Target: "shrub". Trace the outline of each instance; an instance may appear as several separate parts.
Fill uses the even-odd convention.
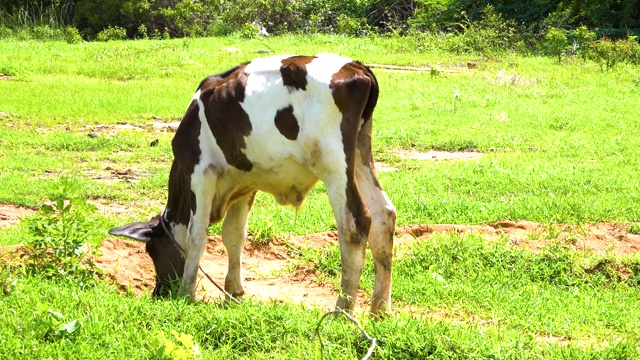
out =
[[[28,275],[39,275],[49,279],[71,280],[82,286],[92,284],[100,271],[91,260],[91,256],[96,254],[88,243],[97,235],[98,224],[86,216],[95,211],[95,207],[89,204],[83,199],[77,196],[74,186],[67,180],[62,180],[54,189],[49,198],[52,204],[44,204],[34,216],[27,219],[29,232],[33,236],[26,242],[24,251],[21,255],[22,265]]]
[[[6,39],[14,37],[14,31],[9,28],[2,26],[0,26],[0,39]]]
[[[77,2],[75,14],[75,22],[82,32],[87,38],[92,38],[101,32],[111,27],[115,28],[124,29],[126,33],[133,35],[137,29],[142,24],[147,24],[151,23],[151,11],[152,5],[157,2],[153,0],[85,0]]]
[[[592,60],[598,63],[603,71],[604,69],[608,70],[612,68],[617,62],[619,58],[613,41],[606,38],[602,38],[595,42],[590,49],[588,57]]]
[[[63,30],[65,41],[70,44],[72,44],[79,43],[83,41],[83,39],[79,32],[76,28],[70,27],[68,27]]]
[[[166,22],[170,30],[172,37],[190,37],[203,36],[207,35],[207,29],[212,21],[212,12],[201,2],[194,2],[190,0],[184,0],[177,3],[175,7],[163,8],[153,13],[159,16]],[[161,21],[155,20],[156,24]]]
[[[517,48],[519,43],[522,39],[521,32],[513,20],[505,20],[491,5],[487,5],[483,12],[480,21],[473,22],[468,19],[461,25],[463,29],[463,33],[457,40],[452,42],[452,51],[461,52],[473,51],[481,53],[493,52],[497,52],[505,50],[513,50]]]
[[[614,43],[614,50],[619,61],[624,61],[636,65],[640,64],[640,45],[637,40],[637,36],[629,36],[625,39],[619,40]]]
[[[565,55],[565,53],[568,49],[568,42],[567,37],[564,31],[558,28],[550,27],[545,35],[544,40],[544,45],[545,51],[547,55],[555,57],[559,64]]]
[[[576,53],[584,60],[586,60],[590,49],[597,37],[595,32],[589,30],[586,26],[582,25],[573,31],[574,41],[574,49]]]
[[[117,26],[111,27],[111,26],[99,32],[96,39],[100,41],[125,40],[127,38],[127,34],[125,29]]]

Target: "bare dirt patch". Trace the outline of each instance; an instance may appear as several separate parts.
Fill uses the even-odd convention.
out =
[[[307,269],[289,256],[286,243],[275,239],[269,246],[260,246],[247,241],[243,253],[243,274],[246,296],[253,297],[262,300],[304,304],[329,309],[336,304],[337,294],[331,286],[320,283],[311,269]],[[151,292],[155,284],[153,264],[144,249],[144,244],[118,239],[108,238],[103,241],[100,251],[102,255],[96,259],[96,264],[120,284],[140,295]],[[209,238],[201,263],[202,268],[218,285],[223,286],[227,270],[227,256],[219,236]],[[215,286],[200,273],[196,297],[204,300],[219,299],[224,296]]]
[[[510,246],[536,251],[551,243],[560,241],[576,251],[587,251],[597,254],[630,255],[640,250],[640,236],[629,233],[623,225],[606,223],[579,226],[559,225],[555,228],[527,221],[503,221],[484,226],[446,225],[419,225],[400,227],[396,230],[395,245],[400,246],[419,241],[428,241],[438,233],[475,233],[492,242],[498,241]],[[333,307],[337,296],[336,289],[329,284],[322,284],[311,269],[290,256],[290,247],[320,247],[337,243],[337,232],[332,231],[302,236],[290,236],[286,242],[276,238],[268,245],[263,246],[247,241],[243,253],[243,272],[246,294],[258,299],[309,305],[329,309]],[[118,239],[106,238],[101,247],[102,256],[95,260],[97,265],[124,287],[128,287],[137,294],[149,293],[154,287],[154,275],[153,264],[144,250],[144,244]],[[227,258],[220,236],[210,237],[200,265],[218,284],[223,285],[227,269]],[[202,274],[196,295],[200,299],[216,299],[223,295]],[[360,296],[358,307],[362,310],[367,308],[369,300]]]
[[[456,161],[477,159],[481,157],[482,153],[474,151],[460,151],[456,152],[444,151],[437,151],[435,150],[423,152],[415,150],[401,149],[394,149],[391,153],[395,156],[405,159],[413,160],[437,162],[444,161]],[[399,170],[395,167],[382,161],[378,161],[374,164],[377,171],[382,172],[389,172]]]
[[[421,152],[414,150],[397,149],[394,154],[402,158],[407,159],[426,161],[435,161],[458,160],[467,160],[476,159],[482,156],[482,154],[478,152],[470,151],[453,152],[445,151],[433,151]]]
[[[155,132],[175,132],[179,125],[180,121],[171,121],[156,117],[153,117],[154,122],[142,123],[135,123],[133,124],[125,122],[120,122],[116,124],[103,124],[84,126],[77,129],[79,131],[83,131],[88,132],[88,136],[95,137],[102,135],[116,135],[119,131],[132,130]]]
[[[397,228],[394,241],[402,257],[402,246],[419,241],[428,241],[438,234],[454,232],[459,234],[472,233],[481,236],[488,242],[494,242],[535,252],[552,243],[560,243],[571,250],[600,255],[632,255],[640,251],[640,235],[630,233],[624,224],[604,223],[577,225],[548,225],[524,221],[500,221],[489,225],[462,225],[442,224],[405,226]],[[338,242],[337,231],[330,231],[300,236],[291,236],[286,239],[272,239],[268,245],[261,245],[247,240],[243,253],[243,271],[246,295],[259,299],[308,305],[326,309],[333,308],[338,293],[331,284],[322,283],[308,265],[290,255],[292,248],[324,247]],[[100,249],[101,255],[94,262],[124,288],[128,288],[139,295],[151,293],[155,280],[153,265],[145,251],[142,243],[111,238],[105,238]],[[203,268],[218,284],[223,285],[227,269],[227,256],[219,236],[212,236],[209,240],[201,262]],[[0,228],[16,225],[23,218],[33,215],[34,210],[8,205],[0,205]],[[205,278],[201,277],[197,294],[199,299],[218,299],[223,295]],[[135,210],[129,206],[104,205],[97,200],[91,202],[98,206],[101,212],[126,212]],[[360,295],[358,306],[360,310],[367,309],[369,300]],[[407,308],[410,313],[417,312]],[[1,254],[7,249],[0,249]]]
[[[19,223],[21,219],[31,216],[35,213],[35,210],[30,209],[22,207],[18,207],[13,205],[0,204],[0,228],[6,228],[15,225]]]

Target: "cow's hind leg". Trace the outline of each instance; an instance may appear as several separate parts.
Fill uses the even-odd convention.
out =
[[[241,258],[243,246],[247,235],[247,223],[248,215],[254,200],[255,191],[236,200],[230,207],[225,217],[222,228],[222,240],[225,246],[228,256],[228,270],[225,281],[225,290],[234,297],[242,296],[244,293],[241,276]]]
[[[370,311],[373,316],[391,313],[392,256],[393,238],[395,229],[396,213],[395,208],[381,187],[375,174],[371,149],[371,121],[367,121],[358,136],[356,167],[356,175],[359,191],[371,215],[372,220],[368,240],[374,261],[375,281]]]
[[[327,187],[331,204],[336,218],[339,236],[342,272],[341,285],[341,293],[336,305],[337,309],[352,311],[354,307],[365,258],[366,242],[370,224],[370,217],[358,192],[355,183],[347,184],[346,188],[338,183],[327,183]]]
[[[336,304],[336,308],[352,311],[354,307],[365,257],[366,243],[371,222],[371,217],[363,201],[356,184],[355,171],[355,148],[356,140],[355,135],[352,139],[344,138],[344,153],[326,151],[324,155],[324,169],[332,169],[332,171],[319,176],[327,186],[329,198],[337,223],[340,244],[342,272],[341,287],[341,294]],[[342,156],[347,161],[341,164],[338,160]]]

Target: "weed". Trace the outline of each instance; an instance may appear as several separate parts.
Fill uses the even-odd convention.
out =
[[[88,243],[96,234],[99,225],[86,217],[95,210],[94,206],[86,203],[86,200],[77,197],[75,185],[67,179],[62,179],[54,188],[53,192],[49,196],[50,204],[44,204],[34,216],[27,219],[31,238],[26,242],[24,251],[21,255],[21,264],[29,275],[40,275],[50,279],[72,279],[82,287],[93,283],[99,270],[92,261],[91,256],[98,254]]]
[[[101,31],[97,35],[97,40],[100,41],[125,40],[127,37],[126,30],[120,27],[115,26],[111,27],[111,26]]]
[[[565,53],[568,49],[568,42],[566,34],[563,30],[551,27],[548,31],[545,36],[545,42],[546,50],[547,54],[552,56],[556,58],[558,63],[560,63],[565,55]]]
[[[199,344],[195,343],[192,335],[177,332],[176,330],[171,330],[170,333],[172,335],[169,339],[162,330],[156,336],[152,337],[151,345],[154,350],[156,359],[169,359],[173,360],[196,359],[200,354]]]
[[[640,233],[640,222],[632,222],[628,224],[628,232],[632,234],[639,235]]]
[[[78,320],[65,321],[65,316],[61,313],[52,309],[49,304],[43,303],[39,303],[36,308],[36,325],[44,341],[52,342],[63,339],[72,340],[78,335],[78,331],[82,326]]]
[[[4,260],[0,259],[0,265],[2,265],[0,268],[0,288],[2,296],[10,296],[14,291],[17,280],[13,278],[10,272],[9,273],[9,268],[8,264],[4,264]]]
[[[562,232],[564,231],[564,227],[561,226],[557,224],[546,224],[545,227],[546,234],[546,238],[549,240],[557,240]]]

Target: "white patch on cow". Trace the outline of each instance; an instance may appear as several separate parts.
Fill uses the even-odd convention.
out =
[[[338,56],[340,55],[329,53],[322,53],[317,55],[316,54],[316,59],[306,66],[308,73],[308,78],[310,77],[320,82],[328,85],[335,74],[346,64],[351,62],[352,60],[346,57]]]
[[[342,116],[334,101],[329,85],[333,74],[351,60],[335,55],[323,55],[306,65],[308,83],[305,90],[290,91],[283,85],[280,72],[281,62],[287,56],[258,59],[248,65],[245,71],[248,75],[244,101],[242,107],[251,120],[253,129],[250,135],[245,138],[246,146],[245,153],[249,160],[264,170],[270,171],[282,167],[298,171],[295,165],[285,165],[285,160],[291,159],[308,168],[324,180],[334,172],[344,173],[342,166],[340,170],[334,168],[335,159],[344,159],[344,155],[339,124]],[[294,142],[284,137],[276,127],[274,119],[277,111],[292,105],[294,115],[300,128],[298,139]],[[331,165],[328,169],[324,161],[330,159]]]
[[[181,224],[172,222],[171,224],[170,222],[171,230],[171,234],[180,247],[183,251],[186,247],[186,242],[188,230],[186,225]]]
[[[282,60],[292,57],[294,55],[278,55],[275,56],[260,58],[252,60],[245,68],[244,71],[246,74],[250,74],[260,72],[262,73],[267,72],[275,72],[279,75]]]

